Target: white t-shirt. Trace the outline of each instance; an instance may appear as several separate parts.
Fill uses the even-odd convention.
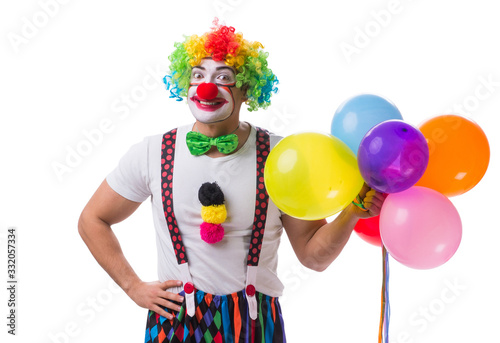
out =
[[[252,126],[250,136],[242,147],[236,153],[218,158],[212,158],[205,155],[197,156],[191,155],[185,142],[186,135],[193,125],[178,127],[174,162],[173,194],[174,212],[185,247],[191,273],[195,287],[206,292],[219,295],[232,293],[245,289],[246,273],[246,263],[254,218],[256,189],[256,129]],[[151,196],[153,216],[156,233],[158,260],[158,276],[160,281],[171,280],[183,280],[172,245],[164,214],[161,191],[161,156],[162,134],[145,138],[142,142],[135,145],[122,157],[117,168],[107,176],[107,182],[114,191],[131,201],[142,202]],[[277,275],[278,249],[282,232],[281,213],[270,198],[257,276],[256,290],[273,297],[282,296],[283,286]],[[198,190],[203,183],[216,181],[224,193],[227,218],[223,224],[225,235],[222,241],[211,245],[205,242],[200,238],[201,206],[198,197]],[[270,134],[271,149],[282,137]]]

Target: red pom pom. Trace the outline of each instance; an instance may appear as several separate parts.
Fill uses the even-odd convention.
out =
[[[219,224],[214,224],[203,222],[200,226],[200,233],[202,240],[210,244],[213,244],[218,242],[222,240],[224,236],[224,228]]]

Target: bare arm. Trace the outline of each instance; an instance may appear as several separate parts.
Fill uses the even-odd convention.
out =
[[[165,317],[171,319],[170,315],[159,306],[166,306],[176,311],[180,308],[175,304],[168,300],[183,302],[181,297],[165,290],[169,288],[182,285],[181,281],[171,280],[162,283],[158,282],[146,283],[139,278],[125,257],[111,226],[122,221],[131,215],[140,205],[121,196],[110,187],[104,180],[82,212],[78,224],[79,233],[94,257],[101,266],[110,276],[139,306],[150,309]]]
[[[317,271],[323,271],[334,261],[343,249],[347,242],[359,218],[365,218],[378,215],[385,198],[382,194],[372,190],[368,191],[369,187],[365,186],[359,195],[364,199],[365,207],[370,211],[366,212],[351,204],[338,215],[333,222],[327,223],[326,220],[308,221],[300,220],[286,215],[282,217],[283,224],[293,248],[298,258],[304,266]]]

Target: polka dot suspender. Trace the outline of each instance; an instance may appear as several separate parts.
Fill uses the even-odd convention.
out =
[[[256,175],[257,181],[255,213],[253,227],[248,256],[247,265],[250,266],[257,266],[259,261],[267,214],[268,202],[269,197],[265,188],[264,179],[264,168],[266,160],[270,150],[270,146],[269,133],[261,128],[257,128],[256,150],[257,154]]]
[[[269,198],[264,185],[264,165],[270,150],[269,132],[257,127],[256,151],[257,155],[256,175],[257,181],[255,213],[252,234],[247,261],[247,266],[256,266],[258,265],[264,232]],[[162,179],[162,198],[165,216],[178,264],[183,264],[188,261],[186,252],[173,210],[173,201],[172,186],[175,145],[177,128],[164,134],[162,142],[161,167]]]
[[[187,258],[184,246],[173,210],[173,193],[172,195],[174,157],[177,129],[174,129],[164,134],[162,142],[161,167],[162,178],[162,199],[165,217],[170,234],[173,246],[176,256],[178,264],[183,264],[187,262]]]

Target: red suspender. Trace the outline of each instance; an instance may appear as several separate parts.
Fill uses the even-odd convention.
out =
[[[252,266],[257,266],[259,261],[267,215],[268,201],[269,197],[265,188],[264,179],[264,168],[270,149],[270,144],[269,133],[263,129],[257,128],[256,150],[257,154],[256,173],[257,182],[256,197],[255,214],[248,256],[247,265]]]
[[[162,197],[164,212],[167,224],[178,263],[179,264],[187,263],[187,258],[184,246],[173,210],[173,196],[172,192],[173,178],[173,171],[175,151],[175,145],[177,129],[175,129],[164,134],[162,142],[161,167]]]

